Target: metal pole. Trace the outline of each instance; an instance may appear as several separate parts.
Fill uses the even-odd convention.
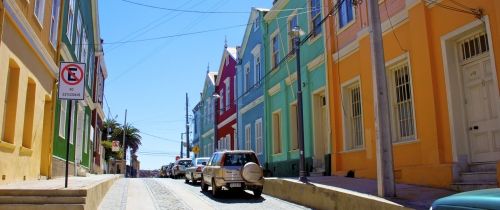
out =
[[[66,139],[67,137],[66,146],[66,152],[65,171],[65,188],[69,187],[68,186],[68,177],[69,159],[69,150],[70,148],[69,143],[71,136],[70,138],[71,125],[72,117],[71,119],[72,107],[72,100],[67,100],[68,103],[69,101],[69,108],[70,118],[68,121],[66,131]],[[76,168],[76,165],[75,166]]]
[[[393,166],[392,141],[388,97],[386,76],[384,56],[383,41],[382,33],[379,10],[378,0],[368,0],[368,11],[370,22],[370,35],[372,62],[372,73],[375,77],[375,80],[373,84],[374,98],[375,122],[377,153],[377,177],[378,195],[385,197],[395,197],[395,188]]]
[[[302,90],[301,72],[300,55],[300,34],[298,29],[295,37],[294,38],[295,45],[294,48],[296,55],[296,63],[297,67],[296,71],[297,75],[297,128],[297,134],[299,146],[299,152],[300,157],[299,164],[299,181],[303,182],[307,182],[307,173],[305,168],[304,139],[303,113]]]
[[[127,157],[125,144],[126,138],[126,131],[127,115],[127,108],[125,111],[125,116],[124,120],[123,131],[122,144],[124,157],[123,161],[125,164],[125,177],[127,177],[127,173],[126,160],[126,155]]]
[[[187,143],[186,148],[186,157],[189,158],[190,156],[190,147],[189,132],[188,115],[188,93],[186,93],[186,145]]]

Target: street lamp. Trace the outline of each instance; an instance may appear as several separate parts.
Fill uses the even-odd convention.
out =
[[[297,26],[296,26],[289,32],[289,36],[293,37],[294,45],[294,51],[296,56],[296,60],[297,86],[297,135],[298,139],[300,156],[299,165],[299,181],[306,183],[308,182],[307,178],[307,174],[305,168],[304,142],[303,117],[303,113],[302,90],[301,72],[300,55],[300,42],[301,44],[300,36],[305,33]]]
[[[214,91],[213,95],[212,96],[214,100],[214,114],[213,118],[214,126],[214,152],[217,151],[218,147],[217,136],[218,135],[217,128],[217,119],[219,111],[218,106],[219,106],[218,101],[218,100],[220,97],[221,96]],[[217,88],[216,86],[215,89]]]

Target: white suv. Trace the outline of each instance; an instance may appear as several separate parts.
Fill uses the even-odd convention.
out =
[[[207,164],[203,169],[202,173],[201,186],[202,191],[207,191],[209,186],[211,186],[212,194],[214,197],[218,197],[222,188],[231,189],[252,190],[256,197],[260,197],[262,193],[264,181],[263,175],[263,171],[254,152],[247,150],[236,150],[232,151],[227,151],[215,152]]]

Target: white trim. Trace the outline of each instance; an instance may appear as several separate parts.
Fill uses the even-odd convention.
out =
[[[278,93],[281,89],[281,83],[279,83],[275,85],[268,90],[268,94],[271,96],[272,96]]]
[[[214,129],[213,128],[211,129],[203,134],[202,133],[202,138],[206,138],[210,135],[214,133]]]
[[[366,146],[365,133],[364,129],[365,129],[364,125],[363,96],[362,92],[363,92],[360,75],[358,75],[342,83],[341,88],[341,94],[343,99],[345,100],[347,95],[351,94],[347,92],[346,92],[350,87],[355,85],[356,83],[359,88],[360,92],[361,114],[361,118],[362,136],[361,138],[363,142],[362,143],[361,147],[357,148],[348,148],[347,145],[347,140],[348,136],[347,134],[349,130],[347,126],[348,121],[349,117],[344,115],[352,113],[351,108],[347,110],[345,110],[347,105],[351,105],[350,103],[346,105],[347,104],[341,104],[343,110],[342,113],[342,127],[343,146],[342,151],[345,152],[364,150]],[[345,101],[341,102],[342,103]]]
[[[341,61],[345,58],[358,51],[359,49],[359,41],[355,41],[350,43],[338,51],[332,54],[333,60],[335,63]],[[337,59],[340,58],[339,60]]]
[[[254,121],[256,122],[254,123],[255,127],[255,151],[257,155],[261,155],[263,153],[264,147],[264,142],[263,137],[264,139],[263,128],[263,123],[262,118],[260,118]],[[260,128],[260,140],[259,139],[258,141],[257,134],[257,128]],[[260,144],[258,142],[260,141]],[[256,126],[259,125],[261,126]]]
[[[285,77],[285,82],[287,85],[291,85],[293,82],[297,80],[297,72],[294,72],[294,73],[290,75],[286,78]]]
[[[219,128],[219,129],[232,121],[236,119],[236,113],[233,114],[229,117],[227,118],[223,121],[216,126]]]
[[[239,115],[245,114],[248,111],[252,109],[264,101],[264,96],[260,96],[260,97],[249,103],[247,105],[240,109]]]
[[[312,71],[316,69],[322,64],[324,63],[325,59],[325,54],[323,53],[319,55],[307,64],[307,67],[308,71]]]

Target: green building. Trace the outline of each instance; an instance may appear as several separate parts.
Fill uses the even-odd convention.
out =
[[[266,168],[270,171],[272,176],[298,176],[299,168],[299,154],[297,136],[297,102],[296,98],[297,92],[296,56],[293,51],[293,37],[289,36],[291,29],[297,26],[304,32],[300,39],[308,39],[300,46],[301,52],[301,73],[303,92],[304,141],[305,145],[306,170],[311,173],[316,173],[320,175],[328,175],[330,166],[330,152],[328,114],[326,95],[326,77],[325,72],[326,66],[325,57],[326,59],[323,29],[319,23],[323,17],[322,0],[277,0],[264,18],[267,26],[264,46],[266,55],[265,98],[266,155],[267,163]]]
[[[70,102],[65,100],[57,100],[55,111],[54,134],[52,164],[52,176],[64,176],[66,155],[66,144],[68,140],[70,144],[69,157],[70,166],[69,171],[69,175],[82,175],[87,172],[90,172],[92,164],[95,133],[92,124],[92,111],[95,107],[93,100],[94,90],[93,92],[95,72],[96,47],[100,46],[100,38],[98,34],[98,28],[97,0],[82,1],[78,0],[68,0],[64,2],[61,18],[62,20],[62,34],[60,44],[60,58],[61,62],[78,62],[86,64],[85,75],[85,99],[80,101],[73,101],[70,114]],[[71,129],[68,137],[67,130],[67,125]]]

